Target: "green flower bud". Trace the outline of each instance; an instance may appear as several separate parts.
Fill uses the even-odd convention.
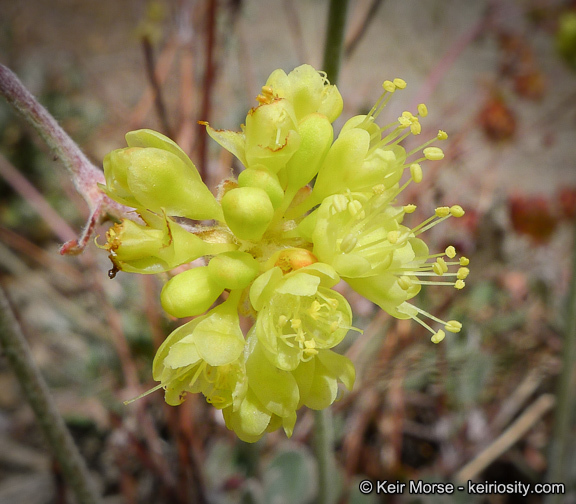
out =
[[[299,134],[301,139],[299,148],[288,162],[285,169],[288,177],[288,189],[294,191],[307,184],[316,176],[325,157],[329,150],[333,140],[333,128],[329,121],[324,115],[313,113],[303,118],[298,127]]]
[[[232,251],[223,253],[213,257],[208,265],[208,270],[213,281],[224,288],[229,289],[244,289],[258,276],[260,267],[258,262],[249,253],[238,251]]]
[[[161,302],[165,311],[174,316],[180,318],[198,315],[208,310],[224,290],[222,286],[213,280],[208,267],[204,266],[194,268],[180,273],[167,282],[163,288],[161,294]]]
[[[130,190],[128,183],[128,172],[131,166],[130,153],[131,149],[118,149],[109,153],[104,157],[103,166],[106,185],[99,186],[109,197],[120,203],[130,207],[137,207],[139,204]]]
[[[240,187],[228,191],[223,197],[221,203],[224,216],[226,222],[231,231],[241,240],[258,241],[262,236],[266,230],[272,219],[274,214],[274,209],[269,197],[263,189],[252,187]]]
[[[177,156],[168,151],[154,148],[133,148],[126,151],[130,164],[127,177],[129,189],[141,206],[157,213],[165,212],[171,216],[180,216],[198,220],[211,219],[222,220],[222,211],[215,198],[203,182],[197,178],[197,174]]]
[[[200,182],[201,182],[201,177],[195,166],[186,154],[174,141],[158,132],[148,129],[142,129],[129,132],[124,136],[129,147],[137,147],[144,148],[151,147],[167,151],[179,157],[188,167],[188,176]]]
[[[277,175],[268,171],[263,165],[255,165],[246,169],[239,174],[238,179],[239,187],[254,187],[262,189],[267,193],[274,208],[275,209],[279,207],[283,200],[284,196],[284,191],[281,186]]]

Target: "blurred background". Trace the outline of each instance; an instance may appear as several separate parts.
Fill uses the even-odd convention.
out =
[[[566,347],[576,208],[576,2],[555,0],[428,0],[424,2],[389,0],[354,0],[349,3],[344,57],[338,84],[346,104],[336,131],[349,116],[368,111],[380,94],[382,80],[400,77],[408,82],[382,113],[383,125],[425,101],[429,111],[421,138],[432,138],[440,128],[448,132],[444,160],[426,165],[424,181],[402,193],[403,204],[418,203],[417,222],[441,205],[462,204],[467,214],[428,231],[425,239],[434,252],[452,244],[472,261],[465,290],[426,288],[419,296],[418,305],[443,318],[463,321],[463,331],[434,346],[421,326],[393,319],[352,292],[347,293],[363,335],[349,335],[340,350],[356,363],[357,385],[333,406],[339,503],[416,502],[540,503],[542,495],[454,496],[362,496],[357,489],[359,480],[484,481],[539,483],[549,479],[558,383]],[[302,410],[291,441],[278,431],[251,446],[239,441],[202,397],[190,397],[178,408],[167,407],[159,391],[125,407],[124,402],[153,387],[151,364],[156,348],[176,325],[159,307],[160,278],[122,273],[109,280],[110,260],[92,241],[80,257],[59,256],[59,245],[79,234],[89,211],[69,180],[66,171],[33,130],[0,99],[0,275],[58,406],[108,503],[309,503],[316,497],[316,467],[311,445],[312,413]],[[0,0],[0,62],[11,68],[98,166],[106,152],[124,146],[124,133],[146,126],[170,135],[186,150],[212,188],[231,172],[232,156],[211,141],[196,121],[207,120],[217,128],[238,129],[269,74],[278,67],[288,71],[305,62],[321,69],[328,7],[328,0],[158,0],[154,1]],[[0,504],[68,503],[63,481],[6,360],[0,352]],[[573,426],[558,440],[570,455],[561,464],[566,493],[558,502],[576,502],[576,446]],[[97,228],[100,244],[109,224]]]

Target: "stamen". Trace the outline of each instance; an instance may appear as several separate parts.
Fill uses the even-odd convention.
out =
[[[454,287],[459,290],[463,289],[465,286],[465,282],[461,279],[460,279],[455,282]]]
[[[469,259],[463,256],[462,256],[459,261],[459,263],[461,266],[465,266],[469,265]]]
[[[450,258],[451,259],[455,257],[456,255],[456,250],[454,246],[448,246],[445,251],[446,256]]]

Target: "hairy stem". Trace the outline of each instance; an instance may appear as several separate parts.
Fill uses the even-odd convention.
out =
[[[0,284],[0,344],[6,357],[13,369],[16,376],[31,407],[68,484],[74,493],[79,504],[97,504],[101,501],[91,484],[87,468],[62,418],[55,407],[47,386],[34,362],[20,326],[12,310],[7,297]]]
[[[55,151],[70,173],[76,188],[92,210],[99,204],[103,197],[97,186],[97,183],[105,183],[103,173],[89,161],[78,146],[59,125],[49,112],[43,107],[25,87],[14,73],[6,67],[0,64],[0,91],[5,97],[9,103],[26,121],[34,127],[50,148]]]

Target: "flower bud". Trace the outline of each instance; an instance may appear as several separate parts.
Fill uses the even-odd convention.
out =
[[[138,147],[142,148],[151,147],[167,151],[179,157],[189,168],[188,172],[189,176],[201,182],[201,177],[195,166],[186,154],[173,140],[158,132],[148,129],[142,129],[129,132],[124,136],[129,147]]]
[[[130,164],[127,176],[128,185],[135,198],[143,207],[158,213],[165,211],[168,215],[186,217],[199,220],[210,219],[222,220],[222,214],[221,209],[213,195],[204,183],[197,178],[196,172],[192,170],[177,156],[168,151],[155,148],[133,148],[126,151]]]
[[[267,193],[274,208],[278,208],[282,202],[284,197],[284,192],[276,175],[270,172],[262,165],[255,165],[241,172],[238,177],[238,181],[239,187],[254,187],[262,189]]]
[[[239,238],[243,240],[258,241],[263,235],[271,221],[274,214],[274,209],[269,197],[263,189],[252,187],[240,187],[228,191],[223,197],[221,202],[225,220],[231,231]]]
[[[214,256],[208,265],[208,270],[213,281],[226,289],[244,289],[259,275],[259,263],[248,253],[239,251],[231,251]]]
[[[212,279],[208,266],[204,266],[191,269],[183,272],[177,275],[167,282],[161,293],[161,304],[165,311],[174,316],[180,318],[198,315],[209,309],[223,291],[223,287]]]

